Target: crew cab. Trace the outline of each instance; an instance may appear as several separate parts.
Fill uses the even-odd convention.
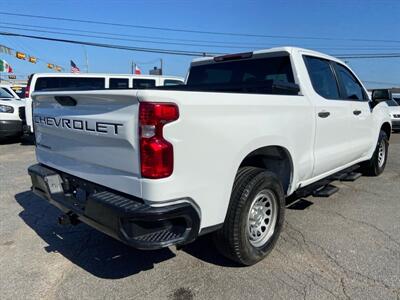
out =
[[[25,131],[32,134],[34,129],[32,119],[32,98],[29,96],[35,91],[39,91],[51,89],[84,89],[88,90],[103,89],[126,89],[130,88],[135,89],[139,89],[152,88],[158,86],[167,86],[183,84],[184,80],[183,78],[174,76],[148,75],[136,74],[112,74],[90,73],[69,73],[35,73],[30,76],[25,90],[26,108],[26,126]]]
[[[306,49],[283,47],[245,53],[195,59],[191,64],[185,85],[139,90],[44,91],[33,93],[33,117],[36,134],[36,155],[38,163],[29,168],[33,192],[58,207],[64,212],[59,222],[76,224],[81,221],[127,244],[140,249],[153,249],[192,242],[200,235],[212,232],[219,250],[226,256],[244,265],[251,265],[263,259],[275,245],[284,224],[285,198],[324,179],[359,164],[364,173],[377,176],[383,172],[386,163],[391,129],[391,122],[386,104],[369,102],[366,90],[360,81],[345,63],[333,57]]]

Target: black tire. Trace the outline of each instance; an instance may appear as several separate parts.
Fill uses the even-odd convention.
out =
[[[223,227],[214,234],[214,240],[219,251],[226,257],[243,265],[252,265],[258,262],[267,256],[273,248],[279,236],[283,226],[285,207],[285,200],[283,188],[281,183],[275,174],[259,168],[251,167],[244,167],[239,169],[234,184],[231,196],[230,203]],[[249,230],[248,218],[250,209],[257,199],[261,199],[259,194],[268,193],[274,203],[270,211],[271,219],[271,224],[269,230],[265,229],[269,234],[263,236],[268,240],[262,241],[262,245],[254,246],[255,240],[251,241]],[[261,222],[259,228],[268,227]],[[265,208],[268,212],[267,202]]]
[[[380,132],[376,148],[372,157],[370,160],[361,164],[361,170],[364,175],[371,176],[379,176],[384,170],[386,165],[388,154],[389,143],[387,135],[384,131],[380,131]],[[382,145],[384,145],[383,154],[384,154],[383,161],[382,160],[382,156],[381,158],[382,153],[381,149]]]

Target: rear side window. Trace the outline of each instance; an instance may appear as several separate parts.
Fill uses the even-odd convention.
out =
[[[327,99],[340,99],[339,90],[336,78],[334,74],[329,61],[327,60],[309,56],[305,56],[304,59],[305,59],[308,72],[314,89],[319,95]]]
[[[165,79],[164,82],[164,86],[169,86],[180,85],[184,84],[183,82],[179,80]]]
[[[105,89],[105,78],[79,77],[41,77],[37,79],[35,86],[35,91],[48,90],[64,90],[62,89],[71,90],[76,89],[80,90]]]
[[[112,89],[128,89],[129,87],[129,79],[125,78],[110,78],[109,83],[109,88]]]
[[[335,69],[339,79],[342,89],[342,98],[344,99],[355,100],[364,100],[368,99],[361,85],[353,74],[345,67],[339,64],[335,63],[334,62]]]
[[[150,88],[155,87],[156,83],[155,84],[155,80],[151,79],[133,79],[132,84],[133,82],[132,87],[135,89],[146,89]]]

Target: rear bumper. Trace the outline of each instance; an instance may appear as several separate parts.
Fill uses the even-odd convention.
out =
[[[32,191],[41,198],[46,199],[65,213],[72,214],[81,221],[133,247],[140,249],[156,249],[174,245],[186,244],[196,239],[199,231],[200,219],[196,209],[187,201],[160,207],[154,207],[147,204],[141,199],[119,193],[98,185],[44,166],[37,164],[29,167],[28,171],[32,181]]]
[[[21,120],[0,120],[0,137],[4,137],[21,135],[23,131],[22,130],[22,125],[23,125]]]

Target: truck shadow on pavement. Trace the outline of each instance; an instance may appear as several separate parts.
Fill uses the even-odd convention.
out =
[[[35,144],[34,137],[33,135],[29,135],[29,136],[16,137],[6,138],[0,138],[0,145],[4,145],[19,144],[22,146],[31,146]]]
[[[57,219],[61,212],[50,204],[36,196],[30,191],[26,191],[15,195],[16,200],[23,209],[19,215],[23,221],[39,235],[48,245],[44,249],[48,252],[58,252],[73,263],[95,276],[107,279],[117,279],[126,277],[151,269],[158,263],[175,257],[175,254],[168,248],[151,251],[143,251],[132,248],[82,223],[77,226],[62,226],[58,224]],[[188,254],[199,259],[213,264],[232,267],[238,266],[219,255],[213,244],[212,240],[207,236],[203,236],[193,243],[183,247],[182,250]]]

